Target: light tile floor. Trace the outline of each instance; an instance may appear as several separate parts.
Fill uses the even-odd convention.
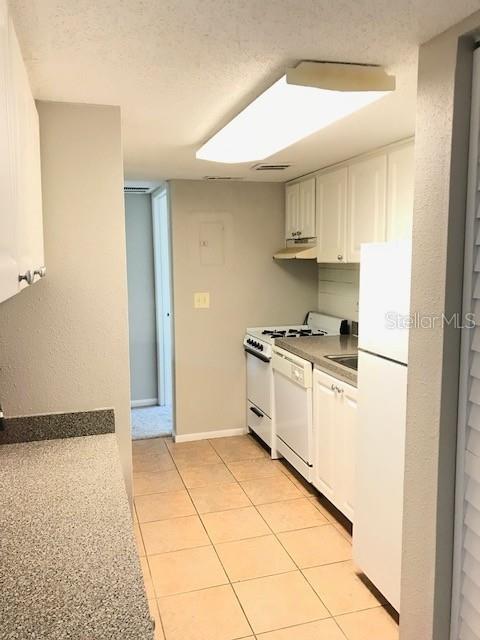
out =
[[[264,450],[250,435],[176,444],[169,438],[133,442],[135,511],[135,532],[151,614],[157,620],[155,640],[398,640],[398,627],[379,600],[368,588],[356,572],[351,559],[351,536],[315,491],[282,461],[272,461]]]

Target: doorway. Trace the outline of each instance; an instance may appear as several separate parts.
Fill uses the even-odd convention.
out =
[[[125,203],[130,346],[131,408],[132,439],[137,440],[168,436],[174,434],[173,403],[173,349],[170,220],[168,185],[163,184],[157,188],[147,189],[141,185],[126,188]]]

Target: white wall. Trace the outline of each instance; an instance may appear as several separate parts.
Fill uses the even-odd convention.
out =
[[[332,315],[350,320],[358,320],[359,280],[359,264],[318,264],[318,309],[327,314]]]
[[[8,417],[57,412],[85,411],[100,408],[114,408],[119,445],[126,481],[130,492],[131,461],[129,386],[128,334],[122,156],[120,110],[116,107],[39,102],[45,244],[46,278],[0,305],[0,397]]]
[[[130,363],[131,401],[157,400],[157,363],[154,266],[152,224],[151,196],[146,194],[125,194],[125,201],[127,267],[128,289]]]
[[[315,261],[274,261],[271,256],[284,242],[284,185],[268,183],[214,183],[203,181],[172,181],[171,189],[176,368],[175,378],[176,394],[176,430],[179,435],[225,429],[245,427],[245,361],[242,342],[246,327],[301,322],[306,312],[317,307],[317,266]],[[209,265],[201,264],[199,241],[200,226],[202,222],[223,222],[225,239],[223,264]],[[209,310],[194,310],[193,295],[195,291],[210,292],[211,306]],[[222,262],[221,250],[211,257],[213,262]]]
[[[455,464],[460,332],[451,325],[443,327],[438,322],[434,329],[415,328],[410,332],[405,473],[404,524],[400,640],[447,640],[449,636],[452,563]],[[416,161],[413,242],[411,312],[439,316],[443,313],[448,317],[461,311],[465,203],[473,37],[460,42],[458,37],[480,26],[480,11],[471,17],[420,47],[415,151]]]

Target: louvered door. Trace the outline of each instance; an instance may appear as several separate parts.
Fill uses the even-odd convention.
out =
[[[474,53],[474,63],[469,161],[465,254],[463,318],[461,367],[459,407],[455,531],[454,574],[453,587],[451,640],[480,640],[480,190],[480,159],[479,155],[480,117],[480,48]],[[474,313],[475,325],[470,327],[471,318]]]

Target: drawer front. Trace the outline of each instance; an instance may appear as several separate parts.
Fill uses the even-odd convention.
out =
[[[252,403],[248,401],[247,406],[247,423],[249,428],[253,431],[270,447],[272,443],[272,423],[271,419]]]

